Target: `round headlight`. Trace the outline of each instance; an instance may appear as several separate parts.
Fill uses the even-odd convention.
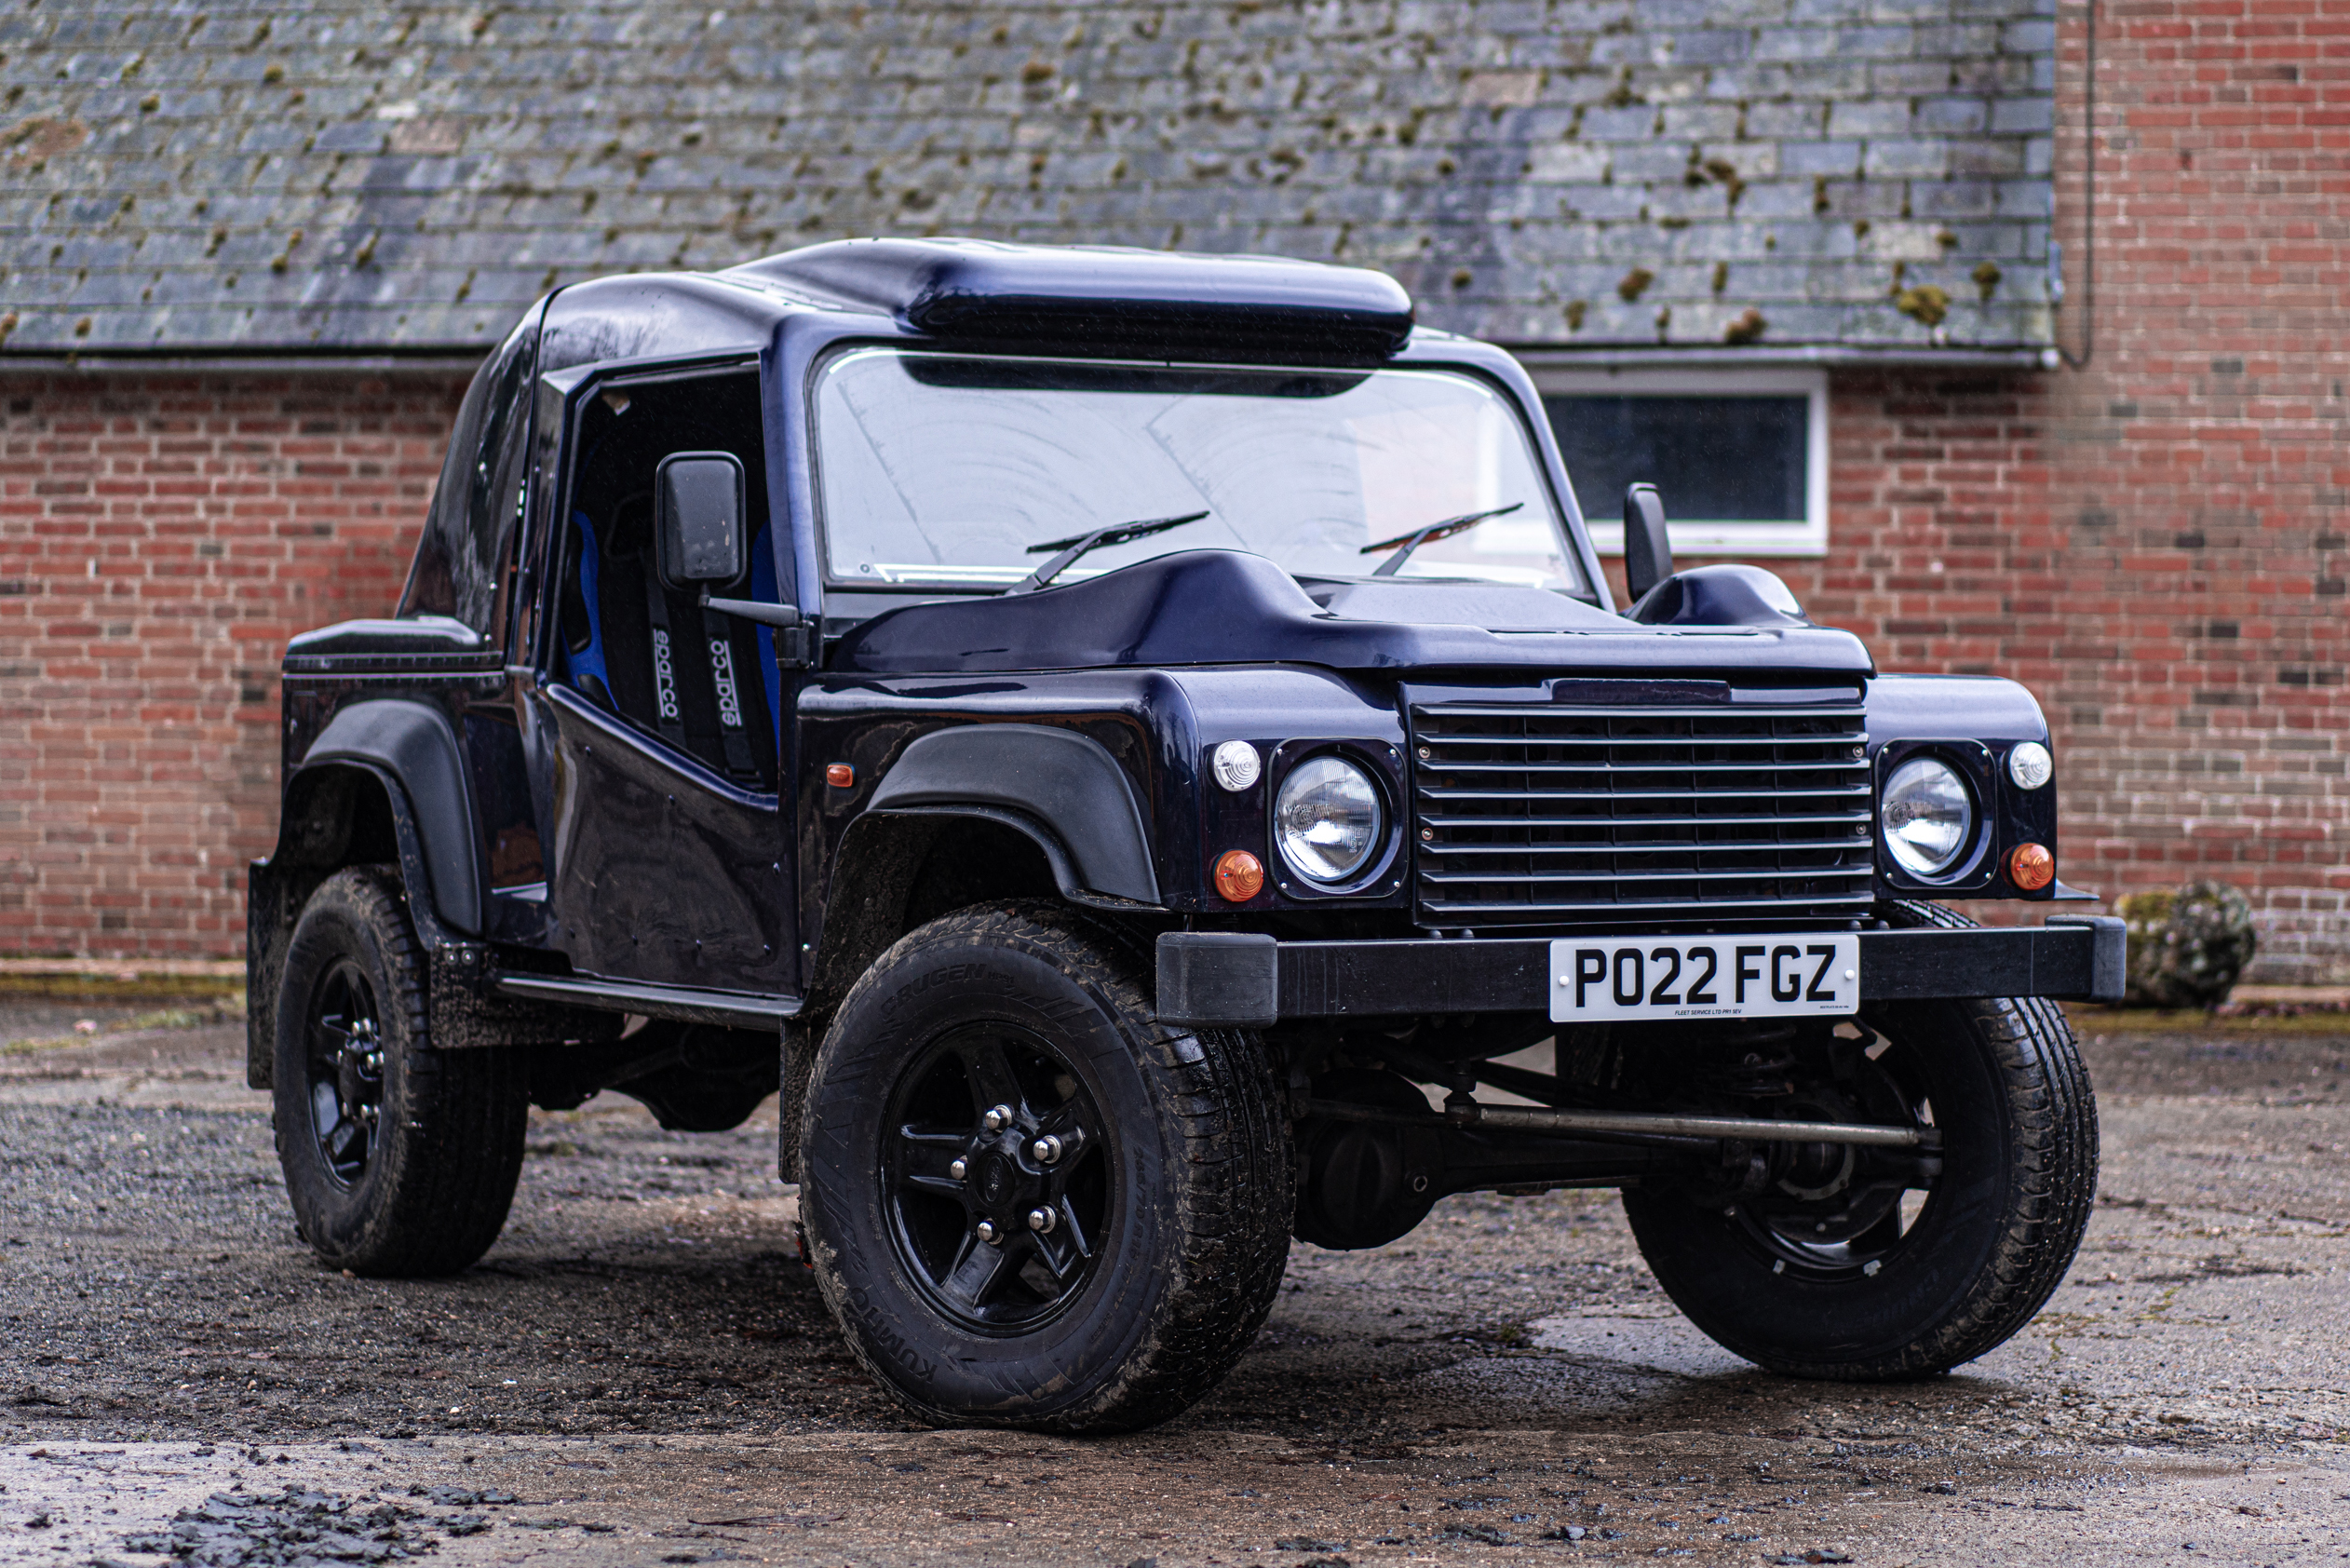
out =
[[[1360,768],[1336,756],[1314,756],[1290,771],[1279,789],[1275,806],[1275,835],[1283,858],[1293,870],[1310,882],[1326,885],[1344,882],[1362,870],[1379,846],[1382,830],[1380,797],[1370,777]]]
[[[2046,784],[2053,776],[2053,760],[2047,749],[2037,742],[2026,741],[2015,747],[2008,754],[2008,767],[2011,777],[2018,787],[2027,791],[2036,790]]]
[[[1965,852],[1972,837],[1975,810],[1963,781],[1954,770],[1942,762],[1924,757],[1909,760],[1894,770],[1884,789],[1879,811],[1886,845],[1903,870],[1912,876],[1930,879],[1946,872]]]

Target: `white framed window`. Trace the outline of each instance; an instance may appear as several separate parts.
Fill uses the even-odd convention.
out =
[[[1630,482],[1654,482],[1661,491],[1676,556],[1818,556],[1828,551],[1828,372],[1817,367],[1534,367],[1530,366],[1594,543],[1602,553],[1621,553],[1623,493]]]

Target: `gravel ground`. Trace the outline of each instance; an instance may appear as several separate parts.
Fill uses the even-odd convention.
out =
[[[431,1554],[438,1562],[1102,1563],[1500,1562],[1685,1555],[1716,1562],[2217,1561],[2274,1564],[2350,1557],[2350,1382],[2340,1355],[2350,1303],[2350,1035],[2283,1029],[2110,1034],[2089,1045],[2106,1128],[2102,1201],[2073,1277],[2026,1332],[1955,1377],[1891,1388],[1804,1385],[1756,1373],[1685,1327],[1641,1266],[1612,1194],[1454,1198],[1401,1242],[1363,1254],[1295,1248],[1281,1304],[1228,1383],[1192,1414],[1149,1434],[1096,1442],[910,1427],[855,1368],[790,1245],[791,1196],[774,1181],[774,1108],[731,1135],[668,1135],[623,1099],[535,1118],[514,1220],[484,1263],[458,1279],[388,1283],[323,1271],[293,1239],[261,1098],[242,1088],[240,1028],[139,1029],[126,1013],[91,1037],[0,1057],[0,1561],[236,1564]],[[29,1028],[0,1004],[0,1040],[47,1034]]]

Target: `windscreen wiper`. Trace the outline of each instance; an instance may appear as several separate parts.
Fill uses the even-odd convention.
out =
[[[1465,531],[1487,520],[1521,509],[1523,503],[1512,503],[1505,506],[1453,517],[1391,539],[1363,547],[1358,553],[1367,554],[1396,548],[1397,553],[1375,568],[1373,576],[1394,575],[1419,547]]]
[[[1204,510],[1190,514],[1110,525],[1079,535],[1026,547],[1026,553],[1060,552],[1009,589],[1006,594],[1027,594],[1047,586],[1063,569],[1095,547],[1125,543],[1207,518],[1211,514]]]

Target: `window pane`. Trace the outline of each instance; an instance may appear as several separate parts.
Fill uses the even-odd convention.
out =
[[[538,325],[535,314],[527,318],[477,373],[462,403],[398,615],[449,615],[491,636],[502,633],[501,574],[510,563],[522,474],[528,408],[525,400],[535,358]]]
[[[1642,481],[1658,485],[1669,520],[1695,521],[1799,521],[1806,520],[1808,399],[1800,397],[1601,396],[1552,395],[1544,399],[1569,475],[1587,519],[1619,519],[1626,487]]]
[[[1465,512],[1509,507],[1541,531],[1518,568],[1467,554],[1468,534],[1414,555],[1407,572],[1581,584],[1561,551],[1550,496],[1521,420],[1492,388],[1465,375],[1414,370],[1327,372],[1014,360],[860,348],[831,361],[817,382],[816,427],[829,562],[837,580],[1009,586],[1042,563],[1041,544],[1125,520],[1209,512],[1199,522],[1093,552],[1059,579],[1071,582],[1163,554],[1204,547],[1239,548],[1265,555],[1294,574],[1341,577],[1371,573],[1364,547]]]

